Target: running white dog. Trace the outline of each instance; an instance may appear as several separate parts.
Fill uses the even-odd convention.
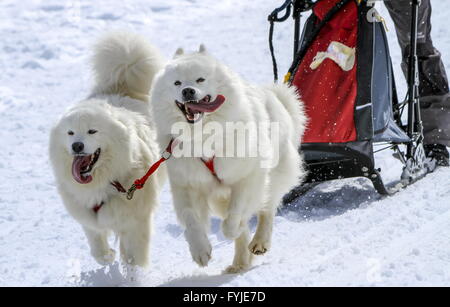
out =
[[[86,100],[79,103],[67,111],[52,130],[50,142],[50,156],[59,191],[69,213],[82,225],[90,246],[92,256],[102,265],[115,261],[115,251],[111,249],[108,243],[108,234],[113,231],[120,240],[120,250],[123,261],[128,265],[147,266],[153,209],[157,206],[159,194],[165,179],[165,173],[163,169],[149,181],[143,190],[130,201],[126,199],[125,189],[131,186],[134,180],[145,174],[147,168],[159,158],[160,150],[156,141],[156,133],[151,127],[149,116],[148,94],[154,75],[163,67],[164,63],[158,52],[141,37],[127,33],[115,33],[107,36],[98,43],[94,60],[94,68],[96,76],[96,85],[92,95]]]
[[[284,85],[261,87],[249,85],[236,74],[213,58],[201,46],[199,52],[185,55],[182,49],[178,50],[173,60],[154,79],[150,101],[154,115],[160,146],[165,147],[172,142],[174,154],[182,146],[184,156],[177,155],[167,162],[175,209],[180,222],[185,228],[185,234],[193,259],[201,266],[206,266],[211,258],[211,247],[207,234],[211,213],[223,218],[222,231],[227,238],[235,240],[235,256],[232,264],[226,271],[230,273],[242,272],[250,267],[252,254],[263,254],[270,248],[274,216],[283,196],[301,182],[304,175],[302,160],[298,151],[306,120],[302,106],[294,90]],[[230,151],[229,139],[234,144],[235,131],[227,131],[226,126],[230,124],[242,124],[248,128],[254,123],[260,130],[256,140],[246,136],[245,152],[255,148],[256,143],[265,144],[265,152],[255,156],[233,156],[222,154]],[[188,157],[184,149],[199,145],[205,147],[212,139],[216,141],[212,150]],[[255,213],[258,217],[258,227],[251,243],[248,222]],[[278,126],[279,133],[273,138],[271,128]],[[191,132],[176,133],[180,127]],[[262,167],[264,163],[269,164],[272,168]],[[223,129],[210,129],[215,122],[214,127]],[[222,135],[218,130],[225,131]]]

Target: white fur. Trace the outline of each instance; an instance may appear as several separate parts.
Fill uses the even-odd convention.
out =
[[[252,254],[263,254],[270,248],[274,216],[283,196],[292,188],[300,183],[305,174],[298,150],[306,122],[304,112],[295,90],[283,85],[275,85],[264,87],[250,85],[229,69],[210,56],[202,45],[197,53],[185,54],[182,49],[177,50],[174,58],[155,78],[150,99],[161,148],[165,147],[173,137],[171,130],[173,125],[178,122],[186,122],[186,118],[175,104],[175,100],[182,101],[181,90],[186,87],[193,87],[198,94],[196,99],[200,99],[209,94],[214,98],[220,94],[226,96],[226,101],[219,109],[212,113],[205,114],[202,121],[195,123],[191,127],[216,122],[223,126],[227,123],[251,123],[274,122],[280,124],[280,151],[279,162],[269,169],[261,167],[261,157],[249,158],[215,157],[216,171],[221,182],[215,179],[198,157],[172,158],[167,162],[175,210],[181,224],[186,228],[185,233],[193,259],[201,266],[206,266],[211,258],[211,247],[207,235],[209,227],[210,214],[217,215],[223,219],[222,229],[225,236],[230,239],[234,239],[236,251],[234,261],[227,271],[233,273],[248,269],[251,264]],[[270,143],[268,128],[258,137],[271,144],[268,150],[268,159],[275,159],[275,144]],[[250,243],[249,220],[255,213],[258,217],[258,225],[256,233]],[[199,83],[195,81],[203,77],[206,81]],[[180,81],[183,85],[175,86],[174,81]],[[198,134],[191,141],[198,142]],[[184,138],[183,142],[190,142]]]
[[[153,78],[158,71],[164,66],[164,60],[157,49],[147,42],[145,38],[138,35],[126,32],[113,32],[103,37],[95,46],[95,55],[93,59],[93,66],[96,79],[96,85],[94,92],[99,94],[128,96],[132,98],[145,101],[148,100],[148,95]]]
[[[50,157],[60,194],[69,213],[82,225],[90,246],[92,256],[101,264],[112,263],[115,258],[115,252],[110,247],[107,240],[109,232],[114,232],[120,240],[121,259],[127,264],[145,266],[147,262],[153,212],[158,203],[158,197],[165,179],[165,169],[161,168],[147,183],[144,189],[136,192],[132,201],[127,200],[125,194],[119,193],[110,183],[118,180],[125,189],[129,188],[134,180],[144,175],[149,166],[159,158],[160,150],[156,140],[156,134],[151,126],[147,92],[157,69],[163,65],[159,56],[149,44],[142,38],[133,34],[118,33],[109,35],[97,44],[94,65],[97,81],[94,91],[90,97],[70,108],[60,119],[52,130],[50,140]],[[84,142],[86,154],[92,154],[97,148],[101,148],[100,157],[92,172],[93,181],[87,184],[79,184],[73,178],[71,171],[73,156],[71,146],[73,142]],[[92,207],[104,201],[103,207],[96,214]],[[94,128],[98,133],[91,135],[86,132]],[[68,135],[69,130],[74,132],[73,136]]]

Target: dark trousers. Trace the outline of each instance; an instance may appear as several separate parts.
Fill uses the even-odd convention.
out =
[[[424,126],[425,144],[442,144],[450,146],[450,98],[448,81],[444,65],[442,61],[440,52],[434,47],[431,37],[431,15],[432,9],[430,0],[422,0],[419,10],[418,43],[419,72],[422,118]],[[407,78],[408,69],[410,42],[411,16],[411,5],[410,0],[391,0],[384,2],[395,24],[398,39],[402,52],[403,59],[402,66],[403,72]]]

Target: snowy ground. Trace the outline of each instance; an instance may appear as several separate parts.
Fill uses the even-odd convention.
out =
[[[47,145],[49,130],[55,119],[72,103],[85,97],[92,83],[88,63],[91,45],[100,34],[110,29],[128,29],[144,34],[169,57],[179,45],[193,50],[203,41],[214,54],[248,79],[266,83],[271,81],[271,64],[267,46],[267,15],[279,1],[147,0],[111,1],[1,0],[0,6],[0,136],[3,148],[0,155],[0,285],[35,286],[76,285],[127,285],[116,265],[106,269],[100,267],[90,258],[87,244],[79,226],[65,211],[58,195],[48,162]],[[450,285],[450,169],[440,169],[419,183],[390,198],[379,197],[364,179],[324,184],[306,196],[294,207],[284,210],[276,219],[273,249],[268,255],[258,258],[253,269],[242,275],[222,275],[222,270],[231,262],[233,247],[220,233],[218,220],[213,222],[211,238],[214,248],[213,259],[208,268],[200,269],[191,261],[186,244],[171,207],[171,198],[168,189],[161,195],[162,203],[157,213],[150,271],[141,275],[141,286],[229,286],[406,285],[411,286]],[[433,33],[435,44],[443,54],[446,67],[450,71],[450,31],[447,25],[447,2],[434,0]],[[282,73],[288,67],[291,54],[291,24],[276,27],[275,43]],[[400,58],[392,23],[388,21],[389,33],[400,92],[405,93],[405,85],[399,69]],[[382,166],[386,177],[394,180],[398,172],[389,156],[382,155]],[[78,281],[70,277],[82,273]]]

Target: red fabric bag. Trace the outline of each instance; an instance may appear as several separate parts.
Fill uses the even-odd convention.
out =
[[[308,50],[299,66],[292,82],[298,89],[301,98],[304,102],[309,119],[309,123],[304,136],[304,143],[343,143],[355,141],[357,137],[354,115],[357,96],[357,62],[350,71],[344,71],[337,63],[330,59],[325,59],[317,69],[313,70],[310,66],[318,52],[325,52],[333,41],[339,42],[351,48],[356,48],[358,36],[358,6],[352,1],[343,7],[324,27]],[[313,12],[320,22],[339,0],[325,0],[319,2],[315,7]]]

